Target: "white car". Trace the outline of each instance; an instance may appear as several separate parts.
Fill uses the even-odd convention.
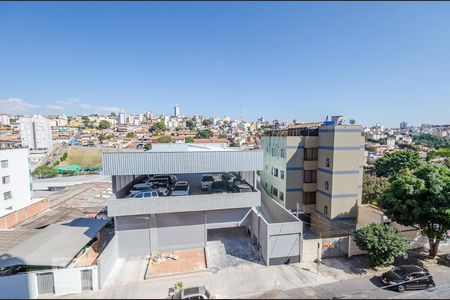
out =
[[[214,180],[213,176],[210,174],[205,174],[202,176],[201,183],[201,188],[202,190],[206,190],[210,188],[209,187]]]
[[[172,191],[172,196],[185,196],[189,195],[190,189],[189,185],[187,181],[178,181],[175,185]]]

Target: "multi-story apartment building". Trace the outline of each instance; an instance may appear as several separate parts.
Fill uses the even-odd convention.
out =
[[[284,129],[268,131],[262,138],[262,147],[264,151],[264,168],[261,175],[262,186],[272,198],[289,210],[294,211],[300,210],[302,217],[306,224],[310,223],[310,229],[325,236],[334,234],[336,230],[351,227],[355,224],[357,217],[357,208],[361,203],[364,154],[364,139],[361,126],[357,125],[339,125],[330,122],[295,125]]]
[[[52,140],[52,136],[51,121],[41,116],[35,116],[33,117],[24,117],[20,119],[20,131],[22,147],[27,147],[33,150],[44,150],[51,149],[53,144]]]
[[[6,149],[0,151],[0,217],[2,217],[13,212],[21,209],[31,204],[31,177],[29,169],[28,156],[28,149]],[[0,228],[2,228],[2,224],[0,224]]]

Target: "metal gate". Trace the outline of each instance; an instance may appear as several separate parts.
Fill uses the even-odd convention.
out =
[[[37,273],[36,276],[37,276],[38,292],[39,295],[46,294],[54,294],[55,290],[54,289],[54,279],[53,272],[48,272],[44,273]]]
[[[86,270],[82,270],[80,271],[81,277],[81,285],[82,291],[88,291],[93,290],[92,277],[92,270],[90,269]]]
[[[333,238],[323,238],[322,241],[322,258],[329,258],[334,257],[347,256],[348,254],[348,245],[349,237],[337,237]]]

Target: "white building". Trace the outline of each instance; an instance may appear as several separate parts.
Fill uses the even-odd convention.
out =
[[[10,125],[10,119],[8,115],[1,115],[0,118],[0,125]]]
[[[31,204],[32,204],[31,195],[32,186],[31,185],[31,178],[29,169],[28,154],[28,149],[16,149],[0,150],[0,217],[21,209]]]
[[[117,121],[119,125],[127,124],[126,123],[126,117],[124,113],[120,113],[119,112]]]
[[[20,119],[20,128],[21,142],[23,147],[27,147],[33,150],[44,150],[51,149],[53,144],[52,138],[51,121],[41,116],[34,116],[32,117],[24,117]]]
[[[387,138],[387,146],[390,150],[391,149],[395,148],[396,138],[394,137],[391,137]]]
[[[180,116],[180,108],[179,104],[176,104],[174,107],[174,116],[176,116],[176,117]]]

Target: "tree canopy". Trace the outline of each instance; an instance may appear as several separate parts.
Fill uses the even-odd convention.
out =
[[[166,130],[166,126],[165,126],[164,122],[160,121],[161,122],[158,122],[152,125],[152,131],[154,131],[159,132],[164,131]]]
[[[128,132],[126,135],[127,138],[133,138],[137,136],[138,135],[134,132]]]
[[[203,119],[202,125],[206,126],[210,126],[213,125],[213,121],[210,119],[205,119],[204,121]]]
[[[109,129],[111,127],[111,123],[105,120],[103,120],[99,122],[98,128],[101,129]]]
[[[384,177],[379,177],[369,174],[365,172],[363,176],[363,184],[362,203],[369,204],[378,205],[379,199],[380,197],[389,186],[389,180]]]
[[[382,157],[378,159],[375,163],[375,173],[377,176],[390,177],[398,173],[404,169],[414,169],[420,166],[421,162],[420,156],[418,152],[413,151],[409,150],[400,150],[390,153],[388,153]]]
[[[436,256],[440,240],[450,228],[450,170],[442,166],[430,164],[425,164],[414,171],[405,170],[399,175],[393,178],[389,187],[379,200],[381,205],[387,217],[404,226],[411,226],[415,225],[419,226],[423,233],[427,235],[430,245],[429,254],[432,258]]]
[[[170,136],[160,136],[162,137],[158,138],[157,142],[160,143],[171,143],[172,140]]]
[[[207,129],[206,130],[202,130],[197,133],[196,137],[199,138],[211,138],[213,133],[212,132],[211,130]]]
[[[186,137],[185,138],[185,143],[193,143],[194,141],[193,137],[189,136],[188,136]]]
[[[44,177],[56,176],[57,172],[53,167],[45,166],[39,166],[41,167],[37,167],[32,173],[33,176]]]
[[[408,248],[408,244],[404,237],[394,228],[387,225],[373,223],[365,227],[357,229],[355,233],[354,240],[360,249],[368,251],[368,257],[373,267],[382,266],[387,266],[392,265],[397,257],[405,256]]]
[[[428,133],[422,133],[417,135],[413,135],[413,141],[419,144],[434,148],[450,148],[450,141],[448,138],[436,136]]]
[[[196,126],[195,122],[191,120],[186,120],[186,127],[190,129],[191,130],[193,130]]]

